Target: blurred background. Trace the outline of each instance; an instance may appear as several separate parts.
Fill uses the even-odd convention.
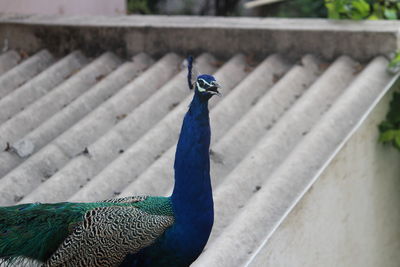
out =
[[[0,12],[4,13],[27,14],[49,14],[72,15],[111,15],[134,14],[157,14],[180,15],[243,16],[264,16],[287,17],[326,17],[327,13],[322,0],[258,0],[254,1],[238,0],[201,0],[197,1],[193,0],[115,0],[111,1],[107,0],[37,0],[33,1],[29,0],[0,0]]]
[[[400,1],[396,0],[197,0],[115,0],[111,1],[107,0],[37,0],[33,1],[29,0],[0,0],[0,13],[27,14],[85,15],[102,15],[109,16],[131,14],[178,15],[239,16],[275,17],[294,18],[320,18],[343,19],[353,19],[358,20],[367,19],[371,20],[384,19],[395,20],[399,18],[400,12]]]

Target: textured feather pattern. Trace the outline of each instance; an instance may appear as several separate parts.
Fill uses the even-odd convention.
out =
[[[104,200],[100,202],[115,203],[135,203],[143,201],[147,199],[149,197],[147,196],[131,196],[127,197],[121,198],[110,199]]]
[[[174,219],[170,199],[165,197],[153,197],[140,196],[106,200],[101,202],[89,203],[24,204],[10,207],[0,207],[0,257],[4,260],[11,262],[23,258],[45,262],[44,266],[48,267],[59,266],[99,266],[118,266],[125,256],[151,244],[159,236],[173,223]]]
[[[0,207],[0,255],[2,260],[13,261],[20,257],[43,261],[49,258],[63,240],[67,237],[74,225],[80,221],[85,211],[97,206],[92,204],[81,205],[76,203],[36,204],[26,204],[9,207]]]
[[[72,235],[68,236],[61,246],[45,265],[45,267],[68,266],[85,266],[89,267],[104,266],[118,266],[128,254],[132,254],[153,243],[168,227],[172,225],[174,220],[172,216],[151,215],[135,207],[112,206],[93,209],[87,212],[84,217],[84,221],[75,229]]]

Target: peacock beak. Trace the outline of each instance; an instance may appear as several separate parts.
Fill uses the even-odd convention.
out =
[[[218,88],[222,88],[221,87],[217,82],[213,82],[213,85],[210,87],[209,87],[207,91],[213,95],[221,96],[221,94],[218,90]]]

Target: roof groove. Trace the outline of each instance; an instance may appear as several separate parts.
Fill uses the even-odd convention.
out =
[[[0,124],[9,119],[15,114],[28,105],[47,93],[60,83],[71,74],[81,68],[85,64],[87,63],[87,59],[79,52],[75,51],[52,65],[24,84],[10,93],[0,100],[0,110],[2,110],[0,117]]]
[[[26,134],[31,130],[36,127],[72,101],[87,90],[97,82],[97,77],[107,74],[120,64],[120,60],[110,53],[106,53],[94,61],[52,90],[50,92],[28,106],[0,126],[0,142],[14,142]]]
[[[299,143],[304,136],[310,129],[314,123],[320,119],[322,113],[326,111],[337,97],[343,92],[353,79],[356,64],[349,59],[344,57],[335,61],[310,87],[299,99],[277,122],[265,135],[259,136],[258,141],[254,143],[252,150],[247,152],[245,157],[240,160],[232,160],[229,171],[220,174],[223,180],[214,191],[217,223],[215,224],[213,234],[211,240],[215,239],[226,225],[229,223],[233,215],[232,210],[237,210],[244,205],[247,199],[257,191],[257,186],[261,186],[263,182],[290,152],[297,143]],[[231,138],[227,135],[226,143],[222,145],[221,153],[227,154],[231,155],[235,151],[230,150],[229,142],[236,138]],[[238,124],[238,129],[245,129],[250,123],[254,121],[254,117],[250,115],[248,118],[243,118]],[[248,173],[248,167],[253,170],[251,174]],[[262,164],[259,158],[263,158]],[[231,202],[233,197],[235,201]],[[240,192],[240,196],[236,195]],[[296,82],[296,79],[291,80]]]
[[[0,127],[0,137],[6,141],[13,141],[19,138],[28,132],[30,128],[39,125],[43,121],[59,110],[76,96],[84,92],[97,82],[97,77],[108,73],[117,66],[121,61],[110,53],[106,53],[93,62],[50,92],[30,105],[16,116],[12,119],[4,123]],[[3,186],[7,185],[15,177],[19,177],[23,180],[26,179],[26,182],[16,191],[27,193],[32,184],[28,182],[37,179],[41,179],[40,168],[31,169],[36,165],[28,162],[27,164],[21,164],[18,168],[11,171],[9,166],[2,167],[2,172],[10,172],[0,180],[0,192],[6,190]],[[59,159],[62,161],[66,161],[70,155],[65,155],[65,151],[60,151],[60,157],[48,154],[51,159],[40,157],[46,154],[45,153],[36,157],[32,157],[28,159],[31,162],[37,160],[39,167],[42,163],[45,169],[47,165],[43,162],[47,160],[52,161],[56,169],[59,168],[59,164],[54,159]],[[0,202],[2,204],[9,204],[13,203],[13,198],[9,194],[4,196]],[[30,114],[35,114],[34,118]],[[9,174],[11,178],[7,178]]]
[[[10,50],[1,54],[0,55],[0,75],[4,74],[6,72],[14,67],[20,62],[21,58],[19,54],[15,51],[14,50]]]
[[[317,78],[320,73],[318,66],[319,62],[314,57],[307,55],[302,58],[303,65],[295,65],[262,97],[253,108],[244,115],[218,143],[213,146],[213,151],[220,155],[224,155],[222,158],[223,163],[214,162],[211,168],[211,172],[213,176],[213,186],[219,185],[227,174],[235,167],[256,144],[259,139],[268,132],[271,127],[277,122],[286,111],[308,88]]]
[[[97,198],[99,194],[110,196],[115,195],[115,192],[119,193],[130,181],[138,176],[162,154],[172,146],[173,146],[177,139],[181,125],[182,118],[193,96],[189,95],[162,120],[159,122],[120,156],[93,178],[84,189],[85,194],[79,195],[79,199],[84,200],[92,200]],[[223,66],[214,74],[223,86],[222,90],[222,94],[228,94],[247,74],[245,71],[246,64],[244,55],[236,55]],[[210,109],[214,107],[220,99],[214,98],[215,100],[209,102]],[[111,178],[115,181],[112,185],[106,182]],[[90,192],[89,188],[96,187],[96,192]],[[131,162],[134,157],[135,161]],[[227,82],[228,76],[230,80]]]
[[[32,94],[36,89],[40,91],[51,90],[55,84],[61,83],[60,79],[54,78],[57,77],[64,78],[65,75],[69,75],[74,71],[82,66],[87,60],[78,52],[74,52],[55,64],[47,70],[43,72],[33,79],[4,98],[0,100],[0,110],[12,110],[12,108],[23,106],[21,103],[27,102],[28,97],[25,94]],[[18,156],[14,153],[10,153],[6,151],[0,151],[0,166],[8,166],[0,169],[0,177],[4,175],[13,168],[20,164],[24,159]],[[35,150],[41,147],[40,142],[46,141],[44,139],[39,142],[40,143],[32,141],[35,146]],[[34,134],[36,130],[28,134],[28,136]]]
[[[27,194],[55,173],[61,167],[60,163],[69,161],[70,159],[69,155],[53,144],[46,146],[46,150],[40,153],[36,153],[30,159],[34,158],[34,160],[27,160],[1,178],[0,181],[0,205],[12,205],[19,201]]]
[[[0,76],[0,99],[2,98],[27,81],[42,71],[55,61],[53,57],[47,50],[43,50],[28,58],[16,66]]]
[[[139,75],[142,70],[149,66],[144,62],[140,62],[137,64],[128,62],[121,65],[115,70],[109,74],[96,84],[64,108],[44,122],[37,128],[18,141],[19,142],[27,140],[35,144],[36,151],[65,131],[102,103],[106,99],[118,92],[125,85]]]
[[[113,151],[105,150],[99,155],[93,146],[107,134],[118,121],[117,117],[131,112],[144,101],[155,93],[159,87],[165,83],[176,73],[181,59],[176,54],[168,54],[161,59],[113,96],[103,103],[54,141],[58,145],[66,149],[76,156],[70,161],[64,163],[64,166],[41,186],[32,191],[23,201],[30,201],[32,198],[44,201],[54,201],[55,198],[66,198],[81,185],[85,181],[93,176],[97,169],[103,167],[106,163],[98,158],[105,157],[113,157],[118,150]],[[87,146],[91,157],[84,154],[77,154]],[[43,194],[49,187],[55,194]],[[111,146],[112,142],[107,145]]]
[[[153,93],[157,91],[159,87],[174,75],[177,71],[180,59],[176,54],[168,54],[151,66],[135,79],[122,88],[119,92],[104,102],[75,125],[63,134],[62,138],[58,138],[54,141],[68,150],[73,154],[78,153],[88,146],[93,143],[107,132],[127,114],[149,98]],[[167,70],[167,65],[169,69]]]

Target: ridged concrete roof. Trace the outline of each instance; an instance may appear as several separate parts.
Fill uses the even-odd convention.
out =
[[[31,56],[11,51],[0,54],[0,144],[4,147],[0,154],[0,206],[26,202],[92,201],[135,194],[167,195],[172,191],[174,152],[182,121],[192,95],[186,84],[186,70],[182,68],[183,57],[171,52],[158,59],[140,53],[129,59],[119,58],[110,51],[96,58],[88,58],[78,50],[58,59],[45,49]],[[256,61],[238,53],[225,62],[220,62],[212,55],[205,53],[196,57],[196,67],[203,73],[213,73],[223,88],[221,98],[214,97],[209,104],[212,129],[211,167],[215,204],[215,225],[206,250],[193,266],[241,266],[248,263],[281,220],[311,183],[375,101],[383,94],[394,78],[386,73],[387,59],[378,56],[366,64],[361,65],[347,56],[342,56],[331,62],[324,62],[312,55],[305,55],[296,62],[289,61],[283,56],[274,54]]]

